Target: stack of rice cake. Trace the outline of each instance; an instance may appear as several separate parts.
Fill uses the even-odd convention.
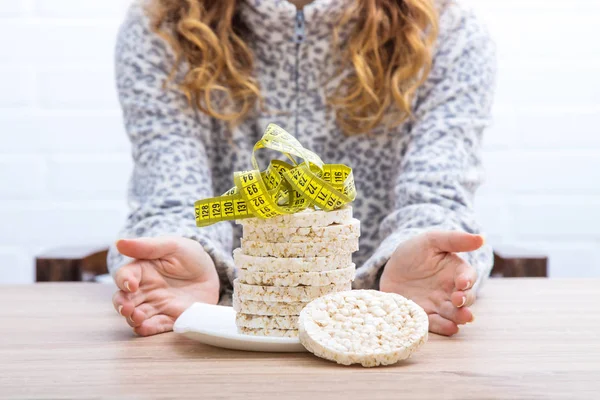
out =
[[[298,337],[298,317],[304,306],[314,299],[332,293],[350,290],[355,274],[355,266],[352,262],[352,253],[358,250],[360,222],[352,217],[352,208],[345,207],[336,211],[306,210],[299,213],[267,219],[253,218],[239,221],[243,226],[243,236],[240,248],[234,251],[234,259],[238,274],[234,284],[233,307],[237,313],[236,322],[239,332],[247,335]]]

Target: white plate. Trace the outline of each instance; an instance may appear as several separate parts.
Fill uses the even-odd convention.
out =
[[[200,303],[195,303],[183,312],[175,322],[173,331],[192,339],[213,346],[237,350],[267,352],[305,352],[306,350],[301,344],[298,338],[256,336],[246,335],[238,333],[235,321],[235,312],[232,307],[219,306]]]

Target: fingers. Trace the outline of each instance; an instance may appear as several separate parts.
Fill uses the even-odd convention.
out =
[[[456,289],[464,291],[470,289],[474,284],[477,280],[477,272],[475,268],[474,268],[465,261],[461,259],[461,263],[456,267],[454,281]]]
[[[440,252],[457,253],[474,251],[480,248],[484,243],[484,238],[480,235],[474,235],[469,233],[458,231],[433,231],[426,234],[431,245]]]
[[[477,279],[477,270],[462,259],[460,263],[456,268],[454,280],[456,291],[451,294],[451,301],[454,306],[459,308],[464,307],[469,307],[474,303],[476,296],[473,286]]]
[[[446,319],[451,321],[458,325],[463,325],[472,322],[474,318],[474,315],[468,307],[456,307],[453,303],[449,301],[445,301],[439,308],[439,315]]]
[[[117,286],[121,290],[126,293],[134,293],[138,291],[139,287],[142,277],[142,265],[138,262],[133,262],[122,267],[115,272],[114,277],[115,282]]]
[[[443,317],[438,314],[429,314],[429,331],[435,333],[447,336],[451,336],[458,333],[459,329],[457,325],[453,322]]]
[[[459,308],[464,307],[468,307],[474,304],[476,297],[476,295],[473,289],[471,289],[464,291],[457,291],[451,294],[451,301],[454,306]]]
[[[142,303],[134,309],[130,317],[127,318],[127,321],[130,326],[135,328],[140,326],[148,319],[158,314],[157,308],[151,305],[146,303]]]
[[[113,305],[116,311],[121,315],[126,318],[130,318],[136,307],[141,304],[145,301],[145,295],[140,292],[134,294],[121,291],[117,291],[113,296]]]
[[[139,326],[135,327],[134,330],[135,333],[141,336],[148,336],[166,332],[171,331],[173,327],[174,322],[173,318],[167,316],[163,314],[159,314],[147,319]]]
[[[119,252],[124,255],[131,258],[152,260],[164,257],[173,253],[177,250],[177,243],[173,238],[163,237],[146,237],[148,238],[128,239],[122,239],[116,242],[116,246]]]

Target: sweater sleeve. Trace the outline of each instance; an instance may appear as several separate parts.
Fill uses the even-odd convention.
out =
[[[470,13],[453,4],[443,11],[440,17],[440,33],[431,72],[425,84],[421,87],[415,100],[414,117],[400,167],[395,176],[393,208],[380,224],[379,230],[382,241],[374,253],[358,271],[356,285],[360,287],[378,287],[383,268],[399,244],[428,230],[458,230],[479,234],[480,228],[475,219],[473,205],[475,192],[482,180],[481,147],[482,134],[489,121],[493,94],[495,71],[495,55],[494,46],[485,30]],[[490,273],[493,261],[492,250],[488,244],[477,251],[461,254],[478,272],[477,289]]]
[[[139,2],[131,7],[118,35],[116,51],[116,71],[117,87],[127,133],[131,142],[134,167],[129,185],[128,194],[130,213],[119,237],[134,237],[172,235],[189,238],[198,241],[214,260],[220,280],[222,302],[230,298],[233,263],[231,256],[232,246],[232,226],[228,223],[221,223],[198,229],[195,224],[193,205],[195,200],[214,196],[209,153],[212,145],[210,141],[211,119],[189,107],[183,92],[163,85],[169,75],[174,59],[167,44],[149,29],[148,20]],[[108,262],[111,274],[130,260],[118,253],[113,245],[109,251]]]

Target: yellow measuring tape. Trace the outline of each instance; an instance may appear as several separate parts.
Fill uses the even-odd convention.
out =
[[[220,196],[201,200],[195,202],[195,215],[197,227],[207,226],[221,221],[256,217],[265,219],[285,214],[291,214],[313,206],[329,211],[339,208],[355,200],[356,192],[352,171],[348,166],[340,164],[326,164],[313,152],[304,148],[297,139],[275,124],[269,124],[261,140],[255,144],[251,158],[253,169],[248,171],[234,172],[233,178],[235,186]],[[274,150],[284,154],[292,164],[278,160],[272,160],[265,171],[260,171],[255,156],[256,151],[264,148]],[[302,159],[298,164],[297,159]]]

